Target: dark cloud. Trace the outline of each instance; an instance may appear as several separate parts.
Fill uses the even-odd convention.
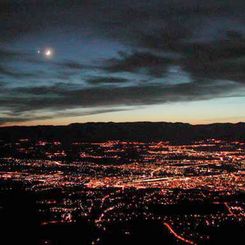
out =
[[[20,61],[27,61],[31,58],[30,55],[25,52],[22,52],[14,50],[7,48],[1,47],[0,45],[0,64],[3,65],[13,62]]]
[[[105,69],[111,72],[144,72],[153,76],[163,76],[171,65],[176,65],[180,67],[185,71],[195,78],[203,77],[201,78],[224,80],[230,80],[244,83],[245,79],[245,40],[241,34],[233,31],[232,35],[229,33],[225,39],[208,42],[181,41],[177,42],[170,42],[171,45],[165,41],[165,36],[162,40],[158,39],[153,41],[153,37],[145,47],[145,48],[154,47],[162,48],[162,51],[165,51],[165,56],[156,55],[155,52],[137,52],[129,54],[120,53],[120,58],[111,59],[106,62],[109,64]],[[157,46],[157,43],[162,43],[162,47]],[[152,44],[156,41],[156,46]]]
[[[108,77],[93,77],[86,80],[89,84],[97,85],[108,84],[123,84],[129,81],[128,79],[115,77],[110,77],[106,76]]]
[[[7,82],[1,81],[0,82],[0,87],[1,89],[5,87],[6,83]]]
[[[18,87],[9,91],[10,94],[14,94],[15,95],[20,94],[37,96],[40,95],[44,97],[45,97],[48,95],[57,95],[57,96],[64,93],[65,91],[70,92],[68,91],[73,91],[79,89],[79,87],[77,87],[77,85],[69,83],[57,83],[49,87],[48,85],[44,86],[30,87],[32,86],[24,87]]]
[[[0,47],[0,77],[1,77],[7,80],[8,79],[13,79],[11,78],[17,79],[21,79],[36,78],[40,77],[40,71],[33,71],[31,72],[26,69],[17,69],[16,67],[16,63],[24,62],[33,63],[40,63],[43,61],[38,61],[34,56],[25,52],[22,52],[14,50],[7,48]],[[43,75],[45,73],[42,73],[42,77]]]
[[[186,45],[187,47],[183,49],[182,54],[183,52],[184,58],[181,64],[184,70],[188,71],[193,77],[198,76],[206,77],[210,79],[229,80],[240,82],[244,84],[245,78],[245,39],[241,38],[235,40],[229,39],[208,43],[204,43],[198,44]]]
[[[10,123],[15,123],[32,121],[45,120],[46,120],[51,118],[49,114],[45,115],[45,111],[40,117],[40,115],[36,116],[32,114],[23,115],[13,114],[13,113],[9,116],[0,117],[0,125],[4,125]],[[123,111],[128,110],[130,109],[120,108],[113,109],[98,108],[100,109],[95,109],[86,111],[74,112],[55,112],[52,114],[52,118],[56,118],[57,119],[67,117],[72,117],[85,116],[97,114],[113,112],[118,111]]]
[[[121,87],[101,87],[87,88],[83,89],[61,85],[40,87],[12,89],[8,96],[1,96],[0,101],[0,106],[2,109],[11,111],[17,113],[25,113],[29,111],[42,110],[48,110],[53,111],[58,110],[80,108],[94,108],[95,113],[98,107],[109,107],[145,105],[156,104],[170,102],[198,100],[231,96],[242,96],[244,93],[244,89],[239,91],[239,84],[232,82],[226,82],[226,83],[219,81],[215,82],[211,81],[201,82],[203,81],[195,81],[190,83],[173,85],[169,84],[157,84],[151,85],[147,84],[139,86]]]
[[[8,49],[2,49],[4,48],[0,49],[0,58],[1,62],[3,62],[7,60],[8,61],[12,59],[16,59],[20,57],[23,57],[24,54],[23,53]]]
[[[65,69],[72,70],[81,70],[79,71],[93,67],[95,66],[90,66],[83,64],[80,63],[75,61],[64,61],[62,62],[57,62],[56,65],[61,68],[67,70]]]
[[[112,1],[100,0],[82,1],[74,0],[46,1],[36,0],[6,1],[0,0],[0,12],[1,16],[0,29],[1,42],[6,45],[28,35],[33,36],[53,30],[64,35],[68,40],[71,33],[76,33],[78,40],[82,35],[91,40],[98,40],[114,41],[125,47],[125,51],[120,51],[116,56],[96,60],[91,64],[77,60],[64,60],[44,62],[31,54],[23,53],[5,47],[0,49],[0,79],[6,81],[4,85],[0,82],[1,91],[0,100],[0,108],[19,114],[15,120],[30,120],[26,117],[20,118],[21,114],[38,110],[49,110],[55,115],[57,110],[80,108],[95,108],[90,113],[104,113],[96,110],[100,106],[111,107],[144,105],[183,101],[210,99],[231,96],[245,96],[245,18],[244,14],[245,4],[243,0],[232,1],[228,0],[219,1],[207,0],[168,0],[164,1],[156,0],[136,0]],[[177,76],[183,78],[183,74],[188,74],[189,82],[177,84],[171,80],[166,83],[164,81],[173,67],[177,67],[181,72]],[[32,83],[29,87],[16,85],[9,88],[8,83],[11,79],[31,81],[41,79],[52,82],[44,86]],[[42,64],[43,70],[22,70],[15,67],[16,62],[23,62],[38,65]],[[146,76],[144,84],[138,84],[142,76]],[[1,121],[7,121],[12,119],[7,117]],[[162,78],[163,82],[154,82]]]
[[[34,120],[43,120],[48,119],[51,117],[49,116],[42,116],[36,117],[32,115],[33,116],[27,117],[23,117],[25,116],[19,117],[5,117],[7,116],[0,118],[0,125],[5,125],[7,123],[13,123],[26,122]]]
[[[27,33],[37,33],[48,29],[54,27],[60,30],[67,28],[74,28],[82,30],[85,26],[90,33],[94,33],[124,40],[133,38],[137,38],[138,34],[143,30],[148,34],[153,31],[158,32],[163,28],[170,33],[170,37],[178,37],[182,35],[179,29],[175,32],[175,27],[181,24],[184,29],[188,29],[188,32],[197,29],[208,19],[212,17],[220,18],[222,17],[235,19],[239,21],[244,20],[244,1],[240,0],[233,1],[229,0],[218,1],[208,0],[204,1],[200,0],[167,0],[168,1],[154,0],[149,1],[143,0],[126,0],[122,1],[118,0],[113,1],[103,0],[80,1],[78,0],[62,0],[58,1],[54,0],[18,1],[13,0],[11,1],[1,1],[0,6],[2,19],[1,20],[1,32],[5,39],[15,39]]]
[[[147,52],[137,52],[130,54],[125,53],[121,52],[119,58],[117,58],[111,59],[107,61],[108,67],[107,65],[104,69],[114,73],[115,72],[140,72],[153,75],[157,75],[157,76],[161,75],[166,72],[166,68],[167,69],[169,65],[174,63],[172,59],[155,55],[151,53]]]
[[[39,74],[35,73],[19,71],[15,70],[17,69],[10,68],[6,66],[1,66],[0,64],[0,76],[13,78],[18,79],[32,78],[36,78]]]

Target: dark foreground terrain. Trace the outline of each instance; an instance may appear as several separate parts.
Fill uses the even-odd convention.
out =
[[[245,123],[239,123],[235,124],[229,123],[221,123],[205,125],[193,125],[185,123],[150,122],[117,123],[110,122],[108,123],[95,123],[73,124],[66,126],[43,126],[21,127],[23,126],[15,127],[0,127],[0,140],[11,140],[15,141],[21,138],[25,138],[53,140],[58,140],[68,142],[80,141],[87,142],[93,142],[113,140],[138,141],[142,141],[147,142],[152,141],[169,140],[177,142],[184,142],[212,138],[216,138],[226,140],[245,140]]]

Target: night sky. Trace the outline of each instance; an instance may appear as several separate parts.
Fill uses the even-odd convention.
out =
[[[120,0],[79,0],[0,0],[0,125],[66,124],[76,122],[101,121],[177,121],[193,123],[231,122],[245,121],[245,0],[239,0]]]

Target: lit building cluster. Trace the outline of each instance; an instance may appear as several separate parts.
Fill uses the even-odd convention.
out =
[[[51,142],[43,141],[34,142],[28,139],[22,139],[17,142],[1,142],[0,175],[0,182],[19,182],[24,184],[25,188],[36,193],[43,193],[38,203],[43,226],[60,223],[74,223],[81,217],[86,219],[100,230],[100,237],[93,242],[98,244],[113,225],[121,224],[125,226],[135,220],[142,220],[155,222],[172,234],[175,239],[186,243],[195,244],[210,239],[210,231],[218,228],[224,223],[235,222],[244,226],[245,216],[245,203],[241,195],[245,190],[245,144],[241,142],[228,142],[212,139],[184,145],[175,145],[168,142],[153,142],[149,143],[112,141],[100,143],[85,143],[75,142],[67,146],[61,142],[55,141]],[[124,235],[130,235],[130,231],[126,231]]]

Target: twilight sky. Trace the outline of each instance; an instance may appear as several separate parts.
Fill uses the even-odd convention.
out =
[[[101,121],[178,121],[194,123],[227,122],[245,121],[245,0],[239,0],[96,0],[0,0],[0,125],[68,124],[74,122]]]

